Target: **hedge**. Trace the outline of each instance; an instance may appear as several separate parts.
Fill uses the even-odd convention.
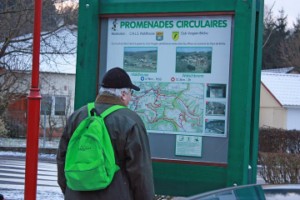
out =
[[[260,129],[259,138],[259,151],[258,162],[261,167],[259,171],[260,174],[266,182],[272,184],[293,183],[295,184],[300,182],[300,131],[294,130],[288,130],[268,128],[263,128],[265,129]]]

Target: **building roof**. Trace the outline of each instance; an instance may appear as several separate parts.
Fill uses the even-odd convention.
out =
[[[76,72],[76,59],[77,37],[77,31],[73,29],[70,25],[69,27],[64,27],[57,30],[51,34],[41,33],[40,60],[39,70],[42,72],[60,73],[75,74]],[[26,35],[15,38],[9,47],[8,45],[7,51],[10,56],[7,56],[5,61],[8,65],[12,67],[11,70],[16,71],[27,71],[32,69],[32,34],[26,34]]]
[[[300,106],[300,74],[290,74],[278,73],[262,72],[261,77],[261,81],[263,84],[270,92],[279,102],[283,107],[292,107],[296,106],[296,107]]]
[[[77,31],[74,31],[67,27],[64,27],[58,30],[57,30],[55,34],[45,38],[41,43],[40,66],[40,71],[43,72],[59,73],[74,74],[76,73],[76,58],[77,36]],[[49,43],[53,45],[52,47],[63,53],[52,54],[42,53],[43,52],[47,52],[49,48],[43,43]],[[56,50],[49,50],[53,52]]]
[[[288,73],[295,69],[295,67],[284,67],[283,68],[279,68],[267,69],[261,71],[263,72],[278,73]]]

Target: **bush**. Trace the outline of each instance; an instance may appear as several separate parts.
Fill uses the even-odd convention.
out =
[[[258,162],[261,166],[260,174],[267,183],[275,184],[288,183],[299,183],[300,179],[300,154],[299,156],[300,148],[300,131],[293,130],[273,129],[261,129],[259,137],[259,153]]]
[[[6,128],[6,125],[3,119],[1,117],[0,119],[0,137],[7,137],[8,132]]]
[[[263,128],[265,129],[260,129],[259,136],[259,151],[261,152],[286,153],[291,153],[293,154],[300,153],[300,131],[294,130],[274,129],[267,129]]]
[[[262,168],[260,172],[260,174],[267,183],[277,184],[288,183],[292,183],[296,184],[299,183],[300,175],[300,156],[295,154],[277,153],[266,153],[260,152],[259,157],[260,161],[262,164]]]
[[[23,124],[22,123],[18,123],[15,121],[6,121],[7,125],[7,136],[11,138],[16,138],[25,137],[26,133],[26,130]]]

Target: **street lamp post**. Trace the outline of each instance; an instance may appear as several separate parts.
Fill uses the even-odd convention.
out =
[[[28,98],[28,105],[27,110],[28,114],[27,123],[27,133],[26,156],[25,181],[25,185],[24,200],[36,200],[37,183],[38,155],[39,131],[40,109],[40,102],[41,98],[39,86],[39,67],[40,45],[41,20],[42,4],[42,0],[35,0],[34,25],[33,45],[32,66],[32,75],[30,92]]]

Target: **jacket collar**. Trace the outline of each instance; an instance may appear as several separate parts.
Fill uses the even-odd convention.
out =
[[[112,104],[121,105],[125,106],[123,102],[121,101],[120,97],[104,94],[99,95],[99,93],[96,98],[95,102],[99,104]]]

